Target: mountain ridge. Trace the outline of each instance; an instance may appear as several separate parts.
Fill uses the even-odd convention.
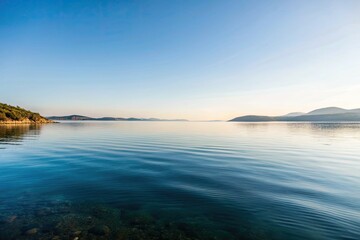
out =
[[[47,117],[48,119],[62,121],[189,121],[185,119],[167,119],[149,118],[136,118],[132,117],[128,118],[114,117],[103,117],[95,118],[86,116],[78,115],[67,115],[63,116],[51,116]]]
[[[326,107],[324,108],[316,109],[309,112],[301,114],[302,113],[296,112],[291,113],[281,116],[269,116],[251,115],[247,115],[234,118],[228,121],[233,122],[257,122],[280,121],[331,121],[329,122],[336,121],[360,121],[360,108],[354,109],[345,109],[337,107]]]

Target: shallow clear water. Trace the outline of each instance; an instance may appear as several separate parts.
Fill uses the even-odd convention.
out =
[[[0,239],[74,239],[75,235],[82,239],[278,239],[360,239],[360,123],[283,123],[167,122],[62,122],[64,123],[39,126],[0,126]]]

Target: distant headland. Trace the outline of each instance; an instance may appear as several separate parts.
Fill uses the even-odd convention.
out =
[[[356,109],[349,109],[351,110],[335,107],[329,107],[325,108],[317,109],[307,113],[295,112],[291,113],[281,116],[271,116],[249,115],[239,117],[229,120],[231,122],[261,122],[282,121],[288,121],[319,122],[321,121],[326,122],[339,122],[344,121],[348,122],[355,121],[360,121],[360,108]]]
[[[168,119],[148,118],[129,118],[109,117],[105,117],[95,118],[86,116],[78,115],[70,115],[66,116],[52,116],[48,117],[48,119],[60,121],[189,121],[185,119]]]
[[[38,124],[49,123],[53,123],[54,121],[48,119],[42,116],[38,113],[35,113],[17,106],[15,107],[7,104],[1,103],[0,104],[0,124]]]

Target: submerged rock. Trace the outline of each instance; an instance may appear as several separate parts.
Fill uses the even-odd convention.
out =
[[[10,223],[14,222],[17,218],[17,216],[15,215],[11,215],[13,216],[9,216],[6,220],[6,223]]]
[[[132,212],[127,214],[126,219],[128,223],[132,226],[143,225],[149,225],[153,223],[154,223],[154,219],[148,212],[142,211],[135,211],[137,212]]]
[[[96,203],[86,203],[88,202],[70,203],[59,201],[54,203],[44,202],[29,204],[16,210],[1,213],[0,218],[0,240],[18,239],[24,240],[28,239],[51,240],[105,240],[109,239],[126,240],[157,240],[161,239],[182,240],[229,240],[240,239],[235,237],[236,231],[221,230],[214,222],[202,216],[187,217],[173,212],[165,214],[157,210],[152,212],[147,209],[132,210]],[[245,233],[241,235],[246,236],[250,234]]]
[[[109,215],[110,210],[103,206],[99,205],[100,206],[96,206],[92,208],[91,214],[96,217],[99,218],[104,218],[108,213]]]
[[[31,229],[30,229],[26,231],[25,230],[25,235],[34,235],[38,233],[39,229],[37,228],[33,228]]]
[[[89,228],[89,233],[93,233],[92,234],[101,236],[104,235],[109,235],[111,231],[109,227],[105,225],[97,225],[95,226],[90,229]]]
[[[75,236],[78,236],[83,232],[79,230],[72,233],[74,234],[71,235]]]
[[[38,210],[37,210],[35,214],[37,217],[41,217],[46,216],[52,214],[52,212],[50,208],[42,208]]]

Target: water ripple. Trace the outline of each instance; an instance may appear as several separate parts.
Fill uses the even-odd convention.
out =
[[[42,126],[0,127],[0,208],[5,212],[13,213],[21,206],[23,211],[50,200],[64,200],[79,204],[75,211],[83,211],[85,204],[80,204],[83,200],[107,204],[116,212],[119,207],[128,212],[141,210],[158,216],[160,225],[165,221],[179,221],[179,229],[184,232],[184,223],[197,227],[198,239],[360,239],[360,127],[358,123],[345,124],[309,123],[271,123],[253,124],[224,123],[114,122],[76,122]]]

